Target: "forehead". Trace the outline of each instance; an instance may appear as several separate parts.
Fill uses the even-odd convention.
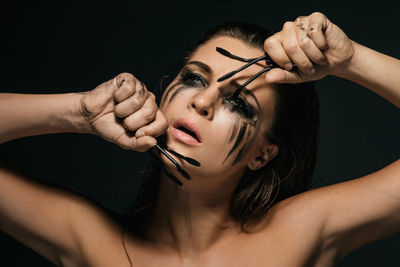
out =
[[[213,65],[214,70],[217,71],[221,69],[224,69],[228,66],[232,67],[233,66],[239,67],[246,63],[232,59],[220,54],[216,51],[216,47],[220,47],[230,52],[235,55],[245,58],[253,58],[258,57],[264,54],[263,50],[256,48],[250,46],[243,41],[232,37],[223,36],[217,37],[210,40],[198,47],[191,57],[192,60],[196,60],[201,59],[206,61],[210,60]],[[248,68],[254,70],[258,69],[259,70],[266,66],[265,62],[261,61]],[[217,59],[214,63],[213,61]]]

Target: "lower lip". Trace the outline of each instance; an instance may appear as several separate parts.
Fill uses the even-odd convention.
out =
[[[186,144],[193,146],[197,146],[201,144],[194,138],[190,135],[182,131],[177,129],[177,128],[172,127],[171,130],[172,135],[178,140]]]

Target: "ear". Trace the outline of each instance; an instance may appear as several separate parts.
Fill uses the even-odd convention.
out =
[[[260,153],[255,156],[247,165],[250,170],[256,170],[264,166],[277,155],[279,150],[278,146],[274,144],[269,144],[271,145],[267,145],[261,149]]]

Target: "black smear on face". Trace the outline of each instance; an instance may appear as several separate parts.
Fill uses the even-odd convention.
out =
[[[169,105],[175,97],[183,91],[189,89],[194,89],[187,86],[183,85],[182,86],[176,89],[176,90],[171,96],[168,103]]]
[[[179,85],[181,84],[178,82],[177,83],[171,86],[165,94],[165,96],[162,102],[161,106],[163,106],[165,101],[168,97],[171,92]]]
[[[242,140],[245,133],[247,129],[248,125],[248,123],[244,122],[241,127],[239,133],[233,146],[226,157],[223,162],[225,162],[228,157],[234,152]]]
[[[233,125],[233,129],[231,135],[229,139],[229,142],[232,142],[234,137],[236,136],[238,129],[239,119],[237,118],[235,118],[235,121]]]
[[[239,118],[235,118],[234,124],[232,128],[233,129],[230,137],[229,142],[233,141],[234,136],[237,136],[236,140],[233,146],[227,155],[223,162],[225,162],[229,156],[230,156],[238,149],[240,150],[233,161],[232,166],[239,162],[245,154],[248,148],[254,141],[259,131],[260,127],[258,120],[254,120],[243,122],[242,120],[242,127],[241,125],[238,135],[237,133],[239,126],[239,122],[240,124]],[[243,141],[243,139],[246,139],[243,145],[239,148],[240,145]],[[254,131],[250,128],[248,126],[256,127]],[[247,131],[247,136],[246,134]]]
[[[246,141],[239,151],[237,155],[232,164],[232,166],[234,165],[241,160],[248,148],[253,142],[255,134],[253,137],[249,142],[249,139],[252,135],[252,133],[249,129],[246,139]]]

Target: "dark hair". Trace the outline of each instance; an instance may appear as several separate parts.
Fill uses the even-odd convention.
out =
[[[230,208],[230,213],[234,220],[241,223],[243,231],[247,222],[257,220],[263,217],[274,203],[304,191],[310,187],[316,162],[319,134],[319,103],[316,91],[312,83],[308,82],[299,84],[277,84],[275,90],[276,103],[273,122],[265,137],[270,143],[278,145],[279,149],[277,156],[257,171],[246,170],[233,195]],[[200,39],[196,46],[189,50],[186,59],[194,53],[196,49],[210,40],[222,36],[232,37],[243,41],[252,47],[263,49],[264,40],[272,34],[266,29],[257,25],[238,22],[226,22],[226,23],[211,29]],[[138,208],[147,206],[156,200],[158,192],[158,184],[160,169],[153,165],[153,172],[147,177],[134,208]]]

